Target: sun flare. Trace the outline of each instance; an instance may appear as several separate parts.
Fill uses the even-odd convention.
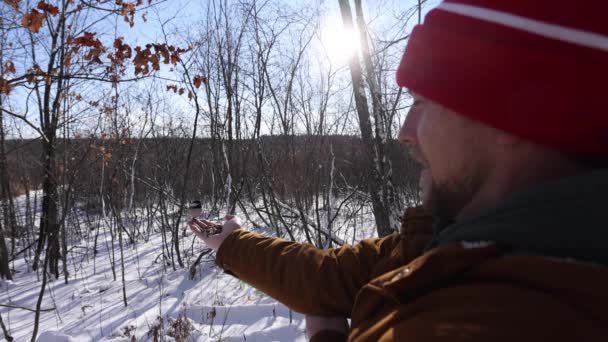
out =
[[[335,65],[346,64],[351,56],[359,50],[360,46],[358,34],[355,30],[347,29],[340,23],[325,27],[322,33],[322,43],[326,53],[331,63]]]

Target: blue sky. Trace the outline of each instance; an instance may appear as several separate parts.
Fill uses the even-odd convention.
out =
[[[171,31],[175,28],[182,32],[178,34],[198,32],[196,26],[205,16],[204,10],[209,1],[225,1],[223,0],[192,1],[186,0],[170,0],[161,4],[155,9],[148,10],[145,14],[148,20],[145,24],[142,18],[143,12],[136,13],[135,27],[131,28],[119,17],[102,24],[97,30],[100,36],[105,36],[105,41],[112,41],[114,36],[114,24],[118,22],[118,35],[124,37],[126,42],[132,46],[140,45],[152,42],[162,42],[163,38],[159,23],[164,21],[169,23],[165,26]],[[397,37],[410,29],[417,22],[413,19],[406,28],[400,25],[399,20],[394,19],[406,9],[417,5],[417,0],[362,0],[366,18],[370,23],[370,29],[389,33],[392,37],[380,37],[388,40]],[[341,21],[338,0],[270,0],[292,8],[299,8],[303,6],[320,5],[323,13],[321,33],[323,35],[324,26],[328,28],[341,26]],[[172,102],[175,108],[182,108],[186,112],[191,112],[188,108],[190,104],[177,98]],[[425,8],[425,12],[437,4],[440,0],[429,0]],[[175,76],[167,72],[168,68],[164,67],[161,75],[174,79]],[[346,60],[342,60],[340,65],[333,65],[337,68],[346,68]],[[315,42],[316,46],[312,48],[321,49],[320,42]],[[170,42],[179,46],[179,38]],[[12,97],[13,103],[17,105],[18,99]],[[100,91],[96,87],[90,90]],[[258,0],[259,4],[265,0]],[[404,44],[398,48],[403,48]]]

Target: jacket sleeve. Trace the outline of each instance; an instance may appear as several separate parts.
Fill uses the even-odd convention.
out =
[[[216,263],[226,271],[276,299],[295,311],[310,315],[350,316],[355,297],[360,288],[369,281],[372,269],[378,260],[392,251],[400,239],[399,233],[382,238],[366,239],[355,245],[345,245],[337,249],[321,250],[311,245],[287,241],[282,239],[265,237],[245,230],[236,230],[224,240],[217,253]]]

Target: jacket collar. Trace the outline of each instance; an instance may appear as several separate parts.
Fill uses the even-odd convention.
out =
[[[608,191],[608,170],[600,170],[582,175],[562,179],[546,184],[537,186],[529,190],[512,195],[499,205],[470,220],[449,225],[435,231],[431,246],[443,245],[451,242],[472,241],[492,241],[512,247],[517,253],[569,258],[608,265],[608,202],[606,198]]]

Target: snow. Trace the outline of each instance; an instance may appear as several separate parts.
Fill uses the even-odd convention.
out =
[[[123,301],[118,239],[115,243],[116,269],[116,281],[111,270],[111,243],[108,228],[102,225],[100,229],[97,255],[93,254],[93,238],[83,238],[69,243],[73,247],[68,256],[69,282],[65,284],[62,274],[59,279],[50,277],[41,307],[49,310],[41,312],[37,341],[47,342],[62,341],[78,342],[99,341],[131,341],[133,336],[138,341],[153,341],[154,328],[159,327],[163,341],[174,341],[175,334],[172,327],[177,322],[193,326],[188,341],[305,341],[303,315],[293,312],[273,299],[224,272],[216,266],[211,256],[205,256],[196,271],[195,279],[190,279],[188,267],[174,269],[161,261],[162,233],[156,229],[147,242],[141,240],[135,245],[124,245],[125,278],[127,298],[127,307]],[[0,280],[0,303],[12,307],[0,307],[0,313],[4,323],[15,341],[30,341],[33,329],[34,313],[25,309],[34,309],[39,295],[41,275],[31,270],[32,261],[23,252],[14,263],[16,273],[12,281]],[[358,229],[353,229],[352,222],[340,218],[335,221],[333,233],[350,242],[372,236],[374,232],[373,217],[365,213],[370,208],[347,208],[356,212],[363,212],[363,218],[354,222]],[[182,257],[188,266],[206,246],[189,234],[181,239]],[[264,234],[271,235],[274,229],[267,228]],[[83,229],[94,235],[95,230]],[[17,208],[24,205],[18,201]]]
[[[172,270],[169,266],[164,274],[162,264],[154,264],[161,242],[160,234],[152,235],[150,241],[138,247],[140,271],[138,271],[135,248],[126,248],[125,267],[128,307],[124,306],[122,299],[122,286],[119,275],[117,281],[113,281],[110,266],[110,257],[107,250],[103,250],[96,256],[97,272],[93,272],[93,261],[83,263],[82,269],[71,269],[73,278],[65,285],[62,277],[50,283],[41,308],[58,308],[41,314],[40,333],[37,341],[51,342],[56,341],[130,341],[124,329],[132,325],[132,334],[140,341],[152,340],[146,335],[159,316],[163,317],[164,329],[169,329],[169,320],[183,316],[190,320],[194,328],[190,341],[244,341],[291,341],[304,338],[303,316],[294,312],[290,314],[287,308],[222,271],[210,261],[201,264],[195,280],[190,280],[187,269]],[[22,259],[16,263],[18,272],[14,280],[0,282],[0,303],[35,309],[40,286],[35,272],[27,272],[27,266]],[[7,327],[16,341],[30,340],[34,319],[34,313],[22,309],[2,308],[0,312]]]
[[[195,280],[190,280],[187,268],[174,271],[170,268],[154,262],[160,252],[161,234],[153,234],[147,243],[140,243],[136,250],[132,245],[125,249],[125,274],[128,305],[124,306],[123,301],[119,259],[116,264],[117,280],[113,280],[110,263],[110,255],[104,243],[99,244],[102,248],[96,257],[94,271],[92,255],[81,264],[75,259],[69,261],[71,276],[68,284],[64,284],[64,278],[54,279],[48,284],[42,305],[42,309],[57,308],[41,314],[38,342],[43,342],[129,341],[132,335],[139,341],[152,341],[148,334],[160,315],[163,319],[163,329],[167,334],[170,329],[169,321],[182,317],[187,318],[194,328],[188,341],[285,341],[304,340],[304,325],[303,316],[294,312],[290,313],[286,307],[219,269],[210,259],[200,264]],[[28,266],[22,258],[14,262],[17,272],[13,281],[0,281],[0,303],[35,309],[40,287],[36,273],[28,270]],[[23,309],[2,307],[0,311],[5,324],[16,341],[30,341],[32,332],[35,313]]]
[[[77,342],[77,340],[69,336],[56,331],[46,331],[42,333],[38,337],[37,341],[52,342]]]

